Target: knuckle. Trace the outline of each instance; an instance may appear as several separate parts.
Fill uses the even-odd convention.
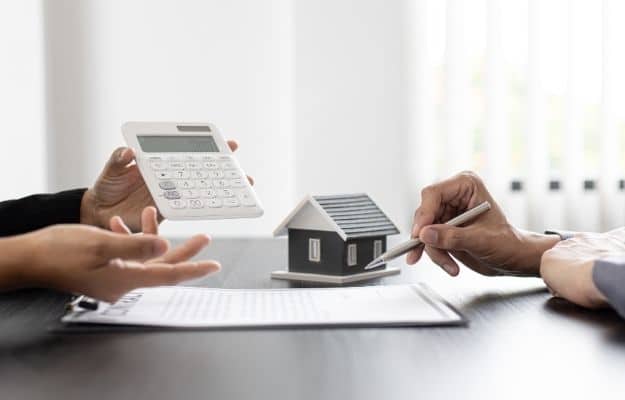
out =
[[[421,193],[421,197],[424,198],[430,197],[433,196],[436,191],[435,186],[433,185],[429,185],[422,188]]]
[[[173,264],[167,267],[167,269],[164,275],[165,279],[172,283],[176,283],[181,281],[183,277],[183,276],[182,272],[180,268],[176,268]]]
[[[88,252],[92,255],[99,260],[107,259],[112,258],[109,253],[108,248],[105,241],[99,239],[99,238],[95,238],[87,242]]]
[[[453,230],[452,230],[447,232],[447,233],[442,235],[441,241],[444,247],[446,248],[453,249],[458,248],[462,240],[462,236],[460,232]]]
[[[461,172],[457,175],[462,179],[463,179],[472,183],[481,183],[482,181],[480,177],[473,171],[469,170],[465,170]]]

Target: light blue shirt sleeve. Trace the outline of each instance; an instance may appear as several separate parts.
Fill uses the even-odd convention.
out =
[[[612,257],[595,261],[592,278],[595,285],[599,290],[608,300],[611,306],[618,312],[621,317],[625,318],[625,255],[618,257]]]

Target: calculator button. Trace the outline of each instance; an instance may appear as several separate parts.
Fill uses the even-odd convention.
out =
[[[215,162],[204,162],[203,164],[206,169],[214,170],[219,168],[219,165]]]
[[[217,194],[216,190],[212,189],[207,189],[209,190],[202,190],[201,193],[202,197],[213,198],[217,196]]]
[[[206,171],[200,170],[193,170],[195,171],[190,171],[190,177],[196,179],[203,179],[208,177],[209,175],[210,174]]]
[[[227,207],[239,207],[240,205],[240,203],[238,199],[233,197],[231,198],[227,198],[223,199],[223,204]]]
[[[217,192],[218,196],[221,197],[232,197],[234,196],[234,192],[230,189],[218,189]]]
[[[173,177],[179,179],[188,179],[190,175],[188,171],[178,170],[179,171],[174,171],[172,174]]]
[[[203,208],[204,203],[203,202],[202,200],[196,199],[191,199],[190,201],[189,199],[189,204],[190,208],[196,209]]]
[[[217,208],[222,207],[222,201],[219,199],[207,199],[206,202],[207,206],[211,208]]]
[[[228,180],[221,179],[213,181],[213,186],[219,188],[227,187],[230,186],[230,182]]]
[[[225,176],[223,171],[222,171],[216,170],[218,171],[209,171],[209,176],[214,179],[221,179]]]
[[[222,162],[221,165],[222,169],[228,170],[231,169],[235,169],[235,166],[233,162]]]
[[[159,179],[171,179],[171,173],[166,171],[160,171],[155,174],[158,180]]]
[[[164,193],[164,197],[169,200],[180,199],[181,197],[180,192],[176,191],[167,191]]]
[[[230,181],[230,185],[233,187],[244,187],[245,185],[245,183],[243,179],[234,179]]]
[[[193,181],[189,180],[183,180],[178,182],[177,187],[183,189],[190,189],[195,187],[195,183]]]
[[[217,158],[219,158],[219,160],[224,161],[230,161],[231,159],[231,157],[227,155],[221,155]]]
[[[182,209],[186,208],[186,202],[183,200],[173,200],[169,202],[171,208],[176,209]]]
[[[188,162],[187,161],[186,166],[188,169],[192,169],[194,170],[199,169],[201,168],[201,164],[199,162],[191,161],[193,162]]]
[[[199,197],[199,191],[197,190],[183,190],[182,192],[181,190],[182,197],[185,198],[195,199]]]
[[[162,181],[160,182],[159,183],[159,187],[164,190],[172,190],[176,188],[176,186],[175,182],[171,181]]]
[[[241,176],[241,175],[238,171],[234,170],[230,170],[225,172],[225,177],[229,179],[233,179],[240,178]]]
[[[178,170],[180,170],[185,168],[185,163],[183,162],[169,162],[169,169]]]
[[[153,161],[149,163],[151,164],[150,165],[153,170],[161,170],[166,169],[167,165],[167,164],[161,161]]]
[[[214,156],[203,156],[202,159],[204,161],[215,161],[217,158]]]
[[[250,207],[256,205],[254,198],[250,192],[246,190],[240,190],[236,193],[239,200],[240,200],[242,205]]]

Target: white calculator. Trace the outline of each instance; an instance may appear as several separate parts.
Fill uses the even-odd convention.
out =
[[[213,124],[207,123],[151,122],[127,122],[121,128],[127,144],[135,150],[137,165],[160,212],[165,218],[173,220],[191,220],[259,217],[264,213],[256,194],[224,139]]]

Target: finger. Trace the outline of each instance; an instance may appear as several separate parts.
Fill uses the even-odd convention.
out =
[[[253,177],[252,177],[248,175],[247,174],[247,178],[250,184],[250,185],[254,185],[255,181],[254,181]]]
[[[484,236],[471,227],[456,227],[444,224],[432,225],[424,227],[421,231],[419,236],[422,242],[428,245],[439,249],[460,251],[465,250],[475,253],[480,253],[483,249],[483,240]]]
[[[194,279],[219,271],[221,267],[218,262],[208,260],[196,262],[187,262],[175,264],[161,263],[152,263],[144,264],[117,259],[108,266],[111,269],[107,272],[119,276],[119,281],[124,282],[127,289],[131,290],[136,288],[153,286],[172,285],[188,280]]]
[[[463,173],[438,183],[424,188],[421,193],[421,203],[415,212],[412,236],[418,237],[420,230],[425,226],[440,220],[444,213],[451,215],[450,205],[456,208],[455,213],[461,212],[469,208],[473,192],[478,178],[474,174],[468,173]]]
[[[408,253],[407,252],[406,261],[408,265],[414,265],[421,257],[424,250],[424,246],[423,245],[419,245],[413,249]]]
[[[237,141],[233,140],[228,140],[227,143],[232,152],[234,152],[238,149],[239,145],[238,145]]]
[[[459,268],[457,264],[451,257],[448,253],[442,250],[437,249],[430,246],[426,246],[425,251],[433,262],[438,265],[446,272],[451,276],[456,276],[459,272]]]
[[[117,216],[115,216],[110,219],[109,225],[111,231],[116,233],[129,235],[132,233],[131,231],[124,222],[121,217]]]
[[[94,255],[105,265],[109,260],[117,258],[132,260],[145,260],[154,258],[166,253],[169,247],[168,241],[158,236],[152,235],[130,235],[105,232],[104,234],[95,239],[97,242],[93,244]]]
[[[172,263],[176,263],[183,262],[188,260],[197,254],[206,246],[210,243],[210,237],[206,235],[201,234],[193,237],[181,245],[171,250],[155,260],[155,262]]]
[[[141,216],[142,232],[145,234],[154,234],[154,235],[158,234],[158,214],[156,208],[151,206],[149,206],[144,208]]]
[[[123,173],[128,165],[131,163],[135,156],[134,150],[130,148],[126,147],[119,147],[113,152],[106,165],[105,170],[108,174],[114,175]]]

